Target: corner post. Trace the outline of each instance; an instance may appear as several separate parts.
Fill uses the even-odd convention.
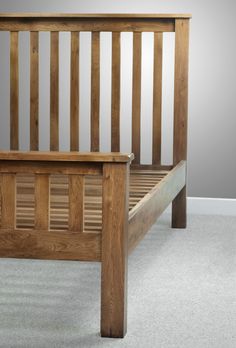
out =
[[[182,160],[186,160],[187,156],[187,126],[188,104],[188,62],[189,40],[189,19],[175,19],[175,71],[174,94],[174,137],[173,160],[174,165],[178,164]],[[186,184],[184,187],[172,202],[172,228],[186,228]]]
[[[103,218],[102,241],[102,254],[101,297],[101,336],[108,337],[121,338],[125,336],[127,328],[127,271],[128,249],[128,205],[129,183],[129,163],[104,163],[103,168],[103,209],[102,214]]]

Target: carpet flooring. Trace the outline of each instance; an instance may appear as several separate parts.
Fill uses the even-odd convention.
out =
[[[165,215],[160,218],[134,252],[129,259],[128,292],[128,332],[125,339],[108,339],[99,337],[100,305],[100,263],[61,262],[8,259],[0,259],[0,348],[70,348],[89,347],[182,348],[236,348],[236,217],[210,216],[189,216],[187,230],[171,230],[169,216]]]

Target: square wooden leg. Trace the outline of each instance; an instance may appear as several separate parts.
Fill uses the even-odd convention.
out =
[[[181,190],[172,203],[172,228],[186,228],[186,186],[183,186],[185,187]]]
[[[128,167],[126,164],[104,164],[103,187],[103,219],[102,242],[102,268],[101,291],[101,336],[108,337],[121,338],[125,336],[127,328],[127,283],[128,235]]]

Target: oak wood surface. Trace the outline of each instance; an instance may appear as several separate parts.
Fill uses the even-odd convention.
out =
[[[38,174],[35,178],[35,228],[38,230],[45,230],[47,231],[49,227],[49,191],[49,175],[42,174]]]
[[[138,32],[133,34],[133,82],[132,89],[133,87],[132,102],[132,152],[135,154],[134,163],[140,163],[140,134],[141,112],[141,58],[142,36],[142,32]]]
[[[154,33],[154,60],[153,83],[153,122],[152,129],[153,133],[152,138],[153,136],[152,151],[152,164],[161,164],[161,132],[162,122],[161,118],[162,110],[162,60],[163,52],[162,54],[163,46],[163,33]]]
[[[25,17],[32,18],[36,17],[41,18],[45,18],[49,17],[56,18],[62,17],[63,18],[191,18],[192,14],[173,14],[167,13],[169,14],[161,13],[106,13],[61,13],[49,12],[45,13],[41,12],[21,12],[23,13],[16,12],[12,12],[10,13],[0,13],[0,18],[20,18]]]
[[[101,293],[101,335],[107,337],[124,337],[126,332],[127,320],[127,271],[128,243],[128,204],[129,168],[127,164],[114,164],[106,163],[103,168],[103,206],[102,245],[102,270]]]
[[[186,161],[182,161],[169,172],[159,184],[158,184],[145,196],[137,204],[130,212],[129,217],[129,253],[133,250],[142,239],[148,231],[152,225],[160,215],[167,207],[180,191],[184,187],[186,179]]]
[[[30,35],[30,150],[38,150],[39,148],[39,109],[39,32],[31,32]]]
[[[188,108],[188,67],[189,33],[189,19],[176,19],[175,49],[175,72],[174,95],[174,131],[173,154],[173,162],[175,164],[182,160],[186,160],[187,156],[187,130],[188,122],[187,124]],[[172,207],[172,227],[179,228],[186,228],[186,186],[176,198],[173,202]]]
[[[120,151],[120,77],[120,39],[120,32],[113,32],[112,35],[112,94],[111,117],[111,151]]]

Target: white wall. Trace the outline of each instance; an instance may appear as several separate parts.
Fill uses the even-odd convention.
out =
[[[0,12],[10,11],[73,12],[137,12],[192,13],[190,44],[189,109],[188,196],[236,198],[236,163],[235,159],[236,143],[235,131],[236,127],[236,103],[235,99],[236,81],[236,71],[235,67],[236,55],[235,36],[236,32],[234,15],[236,8],[235,0],[188,0],[162,1],[150,0],[102,1],[96,0],[56,1],[32,1],[0,0]],[[9,111],[9,81],[8,76],[9,68],[7,52],[9,48],[7,34],[0,34],[1,53],[0,68],[0,148],[6,148],[10,145],[8,133],[9,125],[8,115]],[[169,102],[173,93],[172,86],[173,68],[171,64],[174,55],[166,56],[168,49],[173,53],[173,37],[166,33],[164,54],[166,59],[164,70],[164,100],[163,111],[166,121],[163,127],[163,132],[167,142],[163,150],[163,156],[166,162],[171,161],[171,147],[170,134],[172,133],[171,120],[173,105]],[[21,133],[21,147],[26,149],[29,143],[28,134],[29,104],[28,100],[29,90],[29,73],[27,68],[29,60],[27,51],[28,43],[28,34],[21,34],[21,95],[20,116],[22,120]],[[60,92],[63,97],[60,107],[60,114],[62,147],[66,149],[69,145],[68,134],[69,96],[68,92],[69,80],[65,70],[69,68],[68,47],[68,33],[61,34],[61,50],[62,54],[61,63],[61,77],[64,81]],[[49,85],[48,76],[49,62],[48,55],[49,42],[47,34],[41,34],[41,48],[45,53],[40,59],[43,75],[42,81],[40,85],[41,99],[41,128],[45,129],[40,143],[42,149],[46,149],[48,145],[48,115]],[[89,78],[89,60],[87,59],[89,50],[89,40],[85,33],[82,42],[81,63],[84,67],[81,78],[83,83],[82,94],[81,114],[85,127],[84,135],[89,129]],[[149,118],[151,114],[150,103],[151,84],[149,84],[152,66],[148,63],[152,52],[151,38],[146,34],[145,44],[146,53],[145,57],[148,68],[144,69],[143,82],[143,93],[145,101],[142,106],[142,114]],[[101,116],[105,129],[102,135],[102,144],[103,150],[109,148],[109,107],[110,97],[105,88],[102,92],[101,109]],[[127,137],[131,123],[125,118],[130,112],[130,97],[128,90],[122,92],[122,110],[123,139],[127,139],[123,148],[129,150],[130,142]],[[123,44],[130,52],[123,58],[127,61],[126,68],[123,67],[123,84],[126,88],[130,81],[131,51],[131,38],[127,34],[123,39]],[[142,156],[144,161],[148,162],[150,158],[148,151],[151,143],[150,130],[150,124],[142,118],[143,132]],[[101,73],[106,86],[109,90],[110,78],[109,59],[103,63]],[[102,41],[102,57],[107,57],[107,53],[110,49],[110,34],[106,34]],[[89,136],[81,136],[81,142],[84,149],[88,148]]]

